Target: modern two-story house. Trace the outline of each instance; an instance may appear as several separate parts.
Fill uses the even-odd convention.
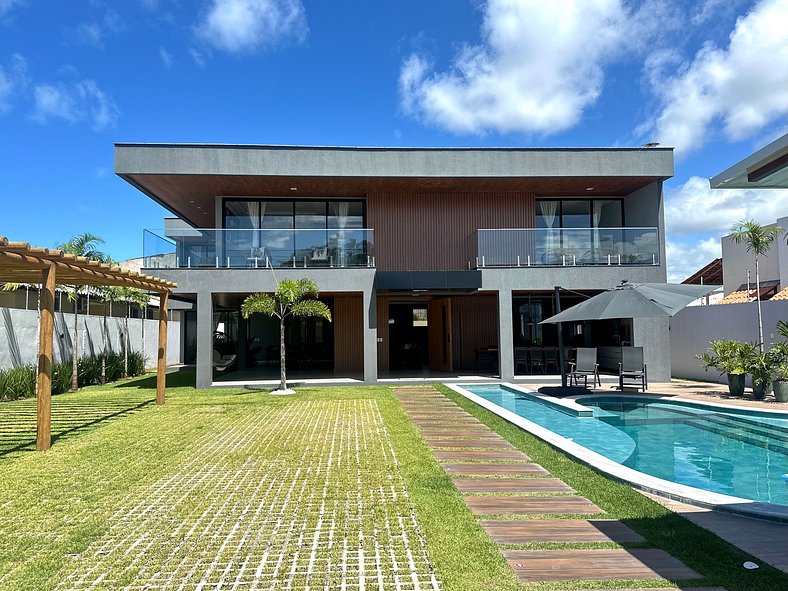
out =
[[[384,377],[488,375],[507,380],[530,373],[558,373],[558,336],[555,326],[539,324],[556,311],[555,286],[559,286],[561,308],[622,282],[664,282],[666,277],[662,182],[673,175],[672,149],[362,148],[248,145],[180,145],[118,143],[115,148],[115,173],[177,216],[166,220],[163,229],[144,231],[144,269],[178,284],[176,297],[193,302],[194,310],[185,315],[185,361],[196,361],[198,387],[260,380],[276,374],[279,358],[277,321],[256,316],[244,321],[238,310],[249,293],[274,291],[277,279],[312,277],[333,314],[333,323],[312,319],[291,321],[287,329],[288,372],[293,376],[374,383]],[[670,378],[667,319],[623,319],[563,325],[567,356],[578,346],[598,346],[601,366],[613,368],[620,346],[643,344],[652,381]]]

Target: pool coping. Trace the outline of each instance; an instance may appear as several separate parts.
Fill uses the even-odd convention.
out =
[[[569,439],[555,433],[473,393],[463,387],[474,383],[444,384],[450,389],[498,416],[570,455],[577,460],[617,480],[622,481],[640,490],[701,507],[729,513],[784,523],[788,523],[788,506],[766,503],[713,492],[655,477],[622,465]],[[501,385],[520,392],[524,389],[502,381]],[[665,396],[642,395],[647,398],[658,399]],[[701,406],[705,404],[685,399],[681,400]],[[715,404],[730,409],[739,409],[728,405]],[[594,395],[583,395],[589,398]]]

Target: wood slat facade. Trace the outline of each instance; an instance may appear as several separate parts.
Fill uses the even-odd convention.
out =
[[[375,230],[376,268],[383,270],[467,270],[471,249],[470,236],[479,228],[533,228],[535,216],[535,193],[454,193],[450,194],[408,193],[373,193],[367,195],[367,226]]]
[[[334,348],[334,371],[335,375],[350,374],[358,374],[363,372],[364,355],[363,350],[363,303],[361,295],[342,297],[335,295],[333,302]]]

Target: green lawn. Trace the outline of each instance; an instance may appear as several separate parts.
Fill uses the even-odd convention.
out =
[[[146,588],[214,589],[219,588],[259,589],[339,588],[346,581],[348,590],[367,589],[433,589],[438,581],[446,590],[522,589],[496,547],[485,534],[387,387],[305,388],[291,397],[274,397],[261,390],[196,390],[189,386],[194,374],[171,375],[166,406],[155,407],[152,377],[53,397],[53,448],[44,454],[32,453],[34,400],[0,404],[0,590]],[[647,537],[650,545],[666,549],[706,576],[705,584],[722,585],[731,591],[788,589],[788,578],[768,567],[745,572],[740,565],[748,557],[625,486],[608,481],[461,398],[458,402],[591,500]],[[539,589],[578,588],[571,585],[531,585]]]

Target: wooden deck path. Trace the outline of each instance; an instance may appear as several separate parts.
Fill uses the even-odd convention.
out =
[[[483,517],[481,525],[494,542],[511,546],[545,543],[576,544],[591,543],[643,543],[644,539],[622,522],[604,518],[604,511],[559,479],[551,477],[548,472],[496,433],[430,386],[394,386],[393,390],[437,459],[448,474],[473,513]],[[701,578],[699,574],[660,549],[611,547],[603,549],[562,548],[558,549],[502,549],[502,554],[522,582],[578,581],[578,589],[586,582],[620,579],[637,581],[662,580],[666,579],[688,581]],[[726,591],[720,588],[697,588],[693,591]],[[663,587],[660,591],[679,591]]]

